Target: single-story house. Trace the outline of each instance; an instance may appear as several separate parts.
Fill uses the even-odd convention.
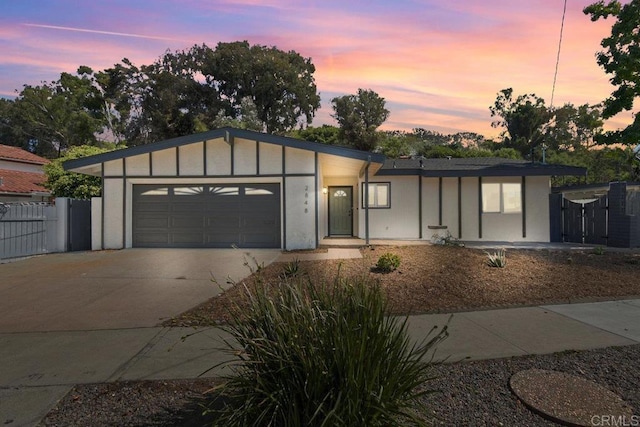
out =
[[[550,177],[561,175],[585,175],[585,170],[580,168],[492,158],[442,159],[388,159],[380,154],[233,128],[215,130],[69,161],[64,164],[66,170],[103,177],[103,196],[93,200],[93,249],[109,249],[139,247],[271,247],[288,250],[316,248],[323,237],[354,236],[366,239],[430,239],[434,233],[446,233],[463,240],[548,242],[550,238],[549,211]]]
[[[0,202],[22,202],[45,201],[50,198],[50,192],[43,186],[46,178],[42,167],[50,161],[48,160],[22,149],[17,147],[0,144]]]

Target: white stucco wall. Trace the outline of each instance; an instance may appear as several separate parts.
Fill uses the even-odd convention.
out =
[[[461,195],[462,207],[461,211],[462,217],[461,225],[462,229],[461,232],[462,240],[477,240],[479,235],[479,195],[478,191],[479,185],[479,179],[476,177],[466,177],[461,179]],[[454,237],[458,238],[458,233]]]
[[[203,147],[204,143],[195,143],[179,147],[179,175],[189,175],[193,176],[202,175],[204,170],[204,149]],[[155,170],[155,163],[154,168]]]
[[[124,192],[122,179],[111,178],[105,179],[103,193],[104,213],[103,223],[104,231],[104,240],[103,245],[105,249],[120,249],[124,247],[123,236],[123,224],[125,224],[125,219],[123,213]]]
[[[255,175],[257,172],[257,142],[253,141],[236,138],[234,141],[234,174],[239,175]]]
[[[270,174],[282,174],[282,151],[283,147],[278,145],[265,143],[259,143],[259,172],[261,175]]]
[[[392,177],[371,177],[369,183],[382,182],[390,182],[391,208],[369,208],[369,237],[373,239],[419,239],[419,185],[417,176],[397,176]],[[365,214],[364,209],[360,209],[359,215],[361,224],[359,232],[360,237],[365,236]],[[358,205],[361,206],[360,199]]]
[[[91,199],[91,218],[92,234],[91,238],[92,246],[92,250],[98,250],[102,249],[102,197],[95,197]]]
[[[150,158],[149,154],[143,154],[141,155],[134,156],[125,159],[125,166],[127,175],[149,175],[150,162]]]
[[[289,177],[285,179],[286,217],[286,235],[287,239],[285,249],[287,250],[308,249],[316,247],[315,224],[316,189],[314,177]]]
[[[219,139],[207,141],[206,157],[207,159],[207,175],[231,175],[231,164],[230,160],[231,156],[231,146],[221,138]]]
[[[151,153],[152,159],[152,171],[154,176],[170,176],[177,175],[177,169],[176,148],[171,148]]]
[[[459,234],[458,221],[458,182],[457,178],[443,178],[442,181],[442,225],[447,226],[447,230],[439,230],[439,236],[445,236],[447,231],[454,237],[458,238]]]
[[[314,171],[315,165],[315,157],[314,152],[295,148],[285,147],[285,170],[287,174],[304,173],[309,173]]]

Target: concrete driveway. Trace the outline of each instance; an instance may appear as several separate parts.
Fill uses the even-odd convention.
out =
[[[127,249],[125,250],[67,253],[45,255],[8,263],[0,264],[0,333],[134,328],[155,326],[163,320],[176,315],[220,293],[229,277],[236,281],[251,274],[246,262],[255,268],[254,262],[268,264],[275,260],[281,252],[276,249]]]

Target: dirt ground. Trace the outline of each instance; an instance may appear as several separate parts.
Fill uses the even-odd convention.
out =
[[[506,265],[503,269],[487,265],[488,254],[482,250],[451,246],[409,246],[403,247],[377,246],[362,249],[363,259],[315,261],[299,262],[298,276],[309,276],[314,283],[332,283],[338,275],[343,278],[365,276],[380,283],[387,296],[392,314],[408,314],[446,312],[526,305],[591,301],[640,295],[640,251],[587,250],[577,251],[511,249],[506,251]],[[287,263],[272,263],[218,296],[164,323],[167,326],[189,326],[218,324],[228,320],[228,308],[234,303],[242,304],[244,286],[252,287],[258,279],[268,283],[279,279],[286,267]],[[398,255],[401,261],[399,269],[387,274],[376,272],[374,267],[380,255],[388,252]]]

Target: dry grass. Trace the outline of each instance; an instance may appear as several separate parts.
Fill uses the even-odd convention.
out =
[[[487,266],[487,255],[483,250],[446,246],[411,246],[401,247],[379,246],[362,250],[363,259],[315,261],[300,262],[300,273],[317,283],[333,282],[338,273],[343,277],[369,275],[380,282],[387,296],[393,314],[409,314],[469,310],[502,307],[610,299],[640,295],[640,252],[606,252],[600,255],[590,251],[524,250],[507,250],[505,269]],[[228,320],[228,308],[234,304],[242,304],[243,293],[240,286],[254,286],[259,279],[267,283],[280,279],[285,263],[273,263],[218,296],[164,323],[167,326],[188,326],[216,324]],[[397,270],[387,274],[372,272],[379,256],[389,251],[399,256],[402,262]]]

